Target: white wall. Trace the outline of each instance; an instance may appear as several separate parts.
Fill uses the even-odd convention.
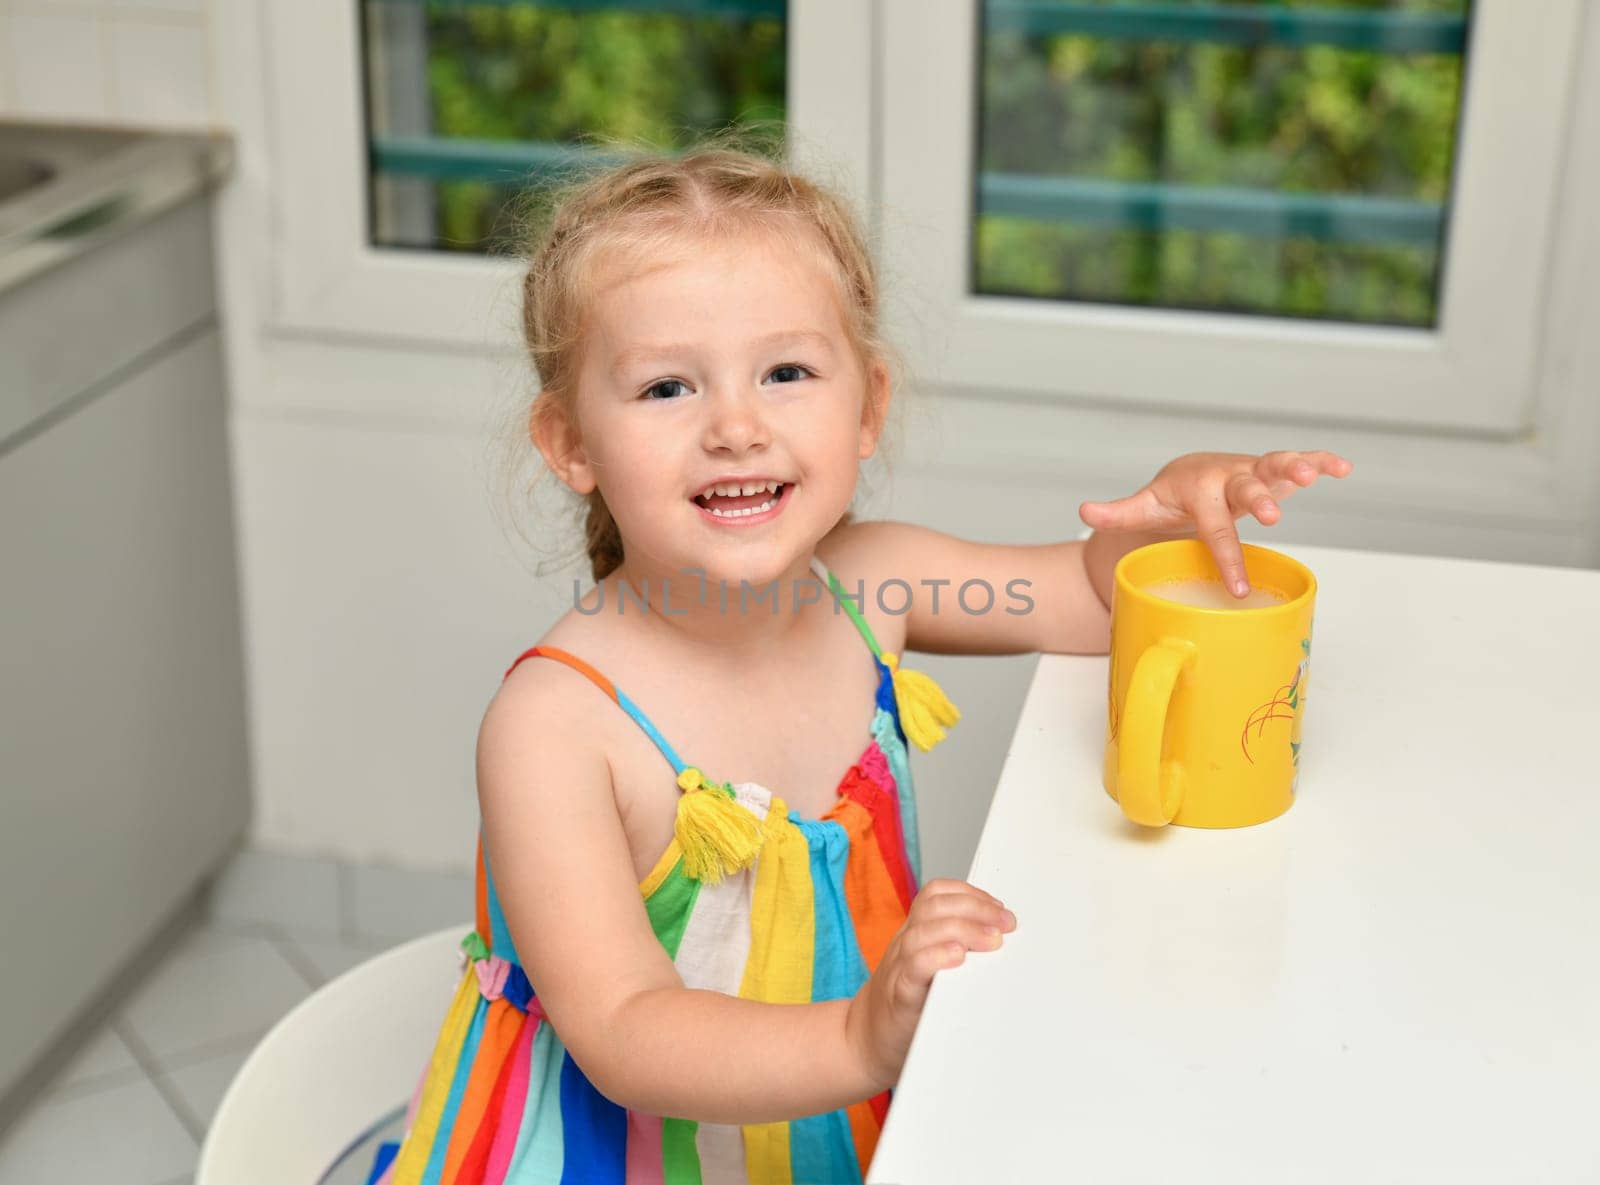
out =
[[[217,116],[214,57],[211,50],[208,0],[0,0],[0,114],[78,121],[109,122],[169,127],[209,125]]]
[[[30,43],[39,10],[77,21],[60,57],[91,55],[107,111],[123,78],[110,45],[125,22],[146,21],[190,35],[183,72],[206,79],[208,100],[239,137],[238,173],[221,201],[222,295],[229,352],[256,801],[255,839],[264,845],[343,857],[457,869],[470,866],[476,822],[471,760],[477,722],[507,663],[567,607],[577,567],[537,577],[535,556],[498,522],[485,443],[494,416],[527,387],[520,361],[274,328],[275,137],[315,134],[315,129],[274,127],[264,92],[262,56],[288,49],[263,44],[259,6],[238,0],[212,10],[127,4],[31,6],[12,0],[2,32]],[[1551,291],[1546,373],[1534,429],[1515,441],[1384,432],[1341,424],[1335,407],[1320,426],[1127,410],[1083,401],[1039,404],[973,391],[909,392],[917,411],[893,485],[870,509],[974,537],[1033,543],[1077,534],[1076,503],[1133,492],[1173,455],[1201,449],[1332,448],[1356,460],[1355,475],[1296,494],[1277,528],[1240,524],[1245,539],[1291,547],[1295,541],[1560,564],[1600,565],[1600,489],[1593,460],[1600,437],[1600,265],[1600,232],[1582,210],[1600,208],[1600,159],[1577,163],[1561,215],[1563,252]],[[928,875],[964,875],[1035,658],[919,658],[967,713],[948,743],[916,760]],[[1516,495],[1529,481],[1563,491],[1564,515],[1529,517]],[[576,541],[553,522],[541,537],[551,545]],[[1101,793],[1098,787],[1062,786],[1062,793]],[[208,30],[216,58],[199,48]],[[7,64],[6,95],[18,93]]]

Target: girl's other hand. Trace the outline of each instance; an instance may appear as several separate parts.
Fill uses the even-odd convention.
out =
[[[1195,453],[1183,455],[1164,466],[1150,483],[1133,495],[1110,502],[1085,502],[1079,507],[1082,521],[1099,531],[1173,532],[1191,529],[1210,547],[1226,585],[1240,598],[1249,593],[1243,554],[1234,523],[1237,518],[1252,514],[1264,525],[1273,525],[1282,516],[1277,502],[1299,488],[1310,486],[1321,474],[1343,479],[1353,469],[1352,462],[1328,451],[1278,451],[1259,456],[1222,453]]]
[[[852,1000],[846,1022],[848,1041],[871,1080],[884,1090],[897,1082],[935,973],[961,965],[968,950],[989,951],[1000,948],[1002,932],[1015,930],[1016,920],[998,899],[968,883],[951,879],[936,879],[927,883],[913,900],[905,922],[889,944],[875,972]]]

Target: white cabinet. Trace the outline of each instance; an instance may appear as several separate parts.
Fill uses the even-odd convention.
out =
[[[9,413],[0,429],[0,951],[0,1121],[31,1092],[32,1075],[74,1023],[100,1024],[85,1008],[116,1007],[121,972],[227,855],[245,827],[250,812],[240,631],[223,372],[213,302],[208,201],[196,198],[0,293],[0,402]]]

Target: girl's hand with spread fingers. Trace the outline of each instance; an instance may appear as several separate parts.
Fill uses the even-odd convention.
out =
[[[1264,525],[1273,525],[1281,516],[1279,501],[1297,489],[1312,485],[1321,474],[1343,479],[1353,468],[1352,463],[1332,452],[1322,451],[1281,451],[1260,455],[1220,453],[1194,453],[1183,455],[1164,466],[1148,484],[1133,495],[1110,502],[1084,502],[1080,507],[1080,519],[1098,531],[1180,532],[1190,529],[1209,546],[1225,583],[1238,598],[1249,592],[1242,549],[1234,523],[1237,518],[1252,514]]]
[[[888,945],[879,965],[851,1002],[846,1022],[848,1040],[864,1070],[881,1091],[897,1083],[935,973],[961,965],[968,950],[993,951],[1002,945],[1002,932],[1015,930],[1016,919],[997,898],[968,883],[952,879],[929,880],[913,900],[905,922]]]

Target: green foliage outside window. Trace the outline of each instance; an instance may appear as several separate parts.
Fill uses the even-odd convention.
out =
[[[1457,53],[1385,53],[1320,44],[1301,46],[1122,40],[1070,35],[1034,37],[1003,30],[984,37],[980,168],[997,173],[1315,194],[1358,195],[1448,203],[1463,62]],[[1071,225],[985,212],[977,220],[975,259],[977,291],[1429,325],[1434,322],[1441,244],[1333,241],[1218,230]],[[1378,0],[1318,0],[1263,7],[1465,15],[1465,0],[1389,3]]]
[[[627,11],[571,11],[527,5],[440,5],[427,11],[428,83],[433,135],[477,140],[573,143],[585,136],[617,137],[671,149],[694,136],[740,120],[782,120],[785,115],[785,41],[782,21]],[[505,182],[449,179],[438,183],[438,247],[482,252],[503,232],[501,213],[516,184]]]
[[[1233,192],[1390,199],[1423,215],[1423,235],[1305,234],[1273,226],[1189,226],[1158,209],[1156,226],[1116,212],[1101,218],[985,210],[980,191],[972,245],[974,290],[980,293],[1255,312],[1413,325],[1434,324],[1464,68],[1459,51],[1395,52],[1330,44],[1246,43],[1029,32],[1000,24],[980,39],[979,164],[983,178],[1133,184],[1181,202],[1185,194]],[[574,144],[595,134],[676,149],[700,134],[743,120],[783,120],[785,113],[785,29],[782,17],[653,12],[640,0],[614,10],[590,0],[569,9],[507,2],[466,4],[434,0],[425,6],[429,135],[445,140],[534,145]],[[530,173],[498,164],[465,177],[434,173],[436,248],[483,252],[506,233],[505,204]],[[1468,0],[1312,0],[1142,3],[1116,0],[1121,11],[1303,10],[1315,14],[1365,13],[1465,17]]]

